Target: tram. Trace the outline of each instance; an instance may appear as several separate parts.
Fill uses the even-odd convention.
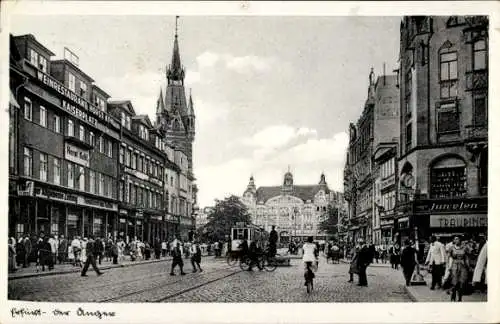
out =
[[[240,246],[243,240],[247,240],[248,246],[253,241],[255,241],[259,247],[263,249],[266,242],[267,242],[269,234],[265,229],[260,227],[253,224],[238,223],[236,227],[231,228],[231,251],[238,252],[241,250]]]

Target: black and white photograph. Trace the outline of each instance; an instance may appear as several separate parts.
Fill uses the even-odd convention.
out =
[[[450,304],[487,304],[491,293],[488,273],[488,193],[493,184],[489,172],[489,123],[493,118],[489,93],[492,18],[488,13],[421,14],[407,10],[398,14],[342,14],[290,15],[186,14],[181,10],[151,14],[119,14],[103,8],[102,13],[23,12],[15,9],[1,31],[8,49],[8,71],[3,90],[5,118],[5,189],[5,245],[7,299],[19,306],[9,308],[9,319],[36,320],[32,304],[83,305],[76,313],[94,320],[106,320],[108,313],[97,315],[96,307],[125,303],[190,305],[191,311],[203,303],[330,303],[368,305]],[[249,11],[255,2],[240,2],[232,6]],[[46,320],[63,315],[48,308]]]

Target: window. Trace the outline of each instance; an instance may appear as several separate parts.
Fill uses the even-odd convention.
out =
[[[130,130],[131,128],[131,117],[127,115],[126,116],[126,128]]]
[[[40,117],[39,115],[40,121],[40,125],[44,127],[47,127],[47,112],[45,107],[41,106],[40,107]]]
[[[144,170],[143,169],[143,164],[144,158],[143,156],[139,156],[137,164],[137,169],[140,171]]]
[[[74,136],[74,125],[72,120],[68,120],[67,133],[68,136]]]
[[[99,174],[99,193],[102,197],[104,195],[105,181],[103,174]]]
[[[135,205],[136,203],[136,190],[137,186],[133,185],[129,186],[131,187],[130,194],[130,203]]]
[[[431,198],[447,198],[462,197],[466,195],[467,191],[467,184],[465,163],[460,158],[451,157],[441,160],[440,160],[431,167],[431,187],[430,194]]]
[[[75,90],[76,84],[76,80],[75,75],[74,75],[70,72],[68,72],[68,87],[71,91],[76,92],[76,88]]]
[[[111,140],[108,141],[107,149],[107,153],[108,157],[112,158],[113,156],[113,144]]]
[[[121,180],[119,183],[118,195],[118,199],[119,201],[123,201],[124,195],[124,184]]]
[[[31,121],[32,119],[32,103],[30,99],[25,97],[24,110],[24,118]]]
[[[90,193],[94,194],[95,193],[95,189],[96,181],[95,172],[91,170],[89,172],[89,189]]]
[[[95,136],[93,132],[91,130],[89,133],[89,144],[92,146],[96,145],[95,144]]]
[[[61,132],[60,119],[60,117],[56,115],[53,116],[54,126],[54,132],[59,133]]]
[[[81,191],[85,191],[85,171],[84,167],[80,166],[79,169],[78,179],[79,183],[79,188]]]
[[[113,179],[110,177],[106,177],[108,178],[107,189],[107,197],[112,197],[112,193]]]
[[[487,101],[485,96],[483,95],[479,95],[481,96],[475,96],[474,99],[474,126],[486,126],[487,124]]]
[[[405,148],[407,153],[411,148],[412,146],[412,123],[410,123],[406,125],[406,132],[405,137],[406,141],[406,145]]]
[[[38,68],[42,71],[46,73],[47,73],[47,61],[43,56],[39,55],[38,60],[39,60],[38,64]]]
[[[440,53],[440,77],[441,85],[440,83],[441,91],[441,98],[448,98],[457,96],[457,59],[457,52],[450,52],[448,53]]]
[[[438,134],[450,133],[459,132],[459,116],[455,102],[450,104],[445,104],[441,105],[438,109]]]
[[[80,96],[85,97],[87,92],[87,87],[86,83],[82,82],[80,82]]]
[[[79,130],[79,138],[81,141],[85,141],[85,129],[83,125],[80,125]]]
[[[99,139],[99,151],[100,153],[104,153],[105,152],[104,147],[104,138],[102,135]]]
[[[122,164],[124,163],[124,149],[121,145],[119,148],[119,163]]]
[[[132,169],[136,169],[137,165],[137,155],[136,153],[132,153],[131,160],[131,167]]]
[[[130,165],[130,160],[131,156],[130,155],[132,154],[131,150],[129,150],[127,149],[125,153],[125,164],[128,168]]]
[[[122,110],[121,115],[121,125],[122,127],[126,127],[126,116],[124,112]]]
[[[35,50],[31,49],[30,50],[30,63],[34,65],[34,66],[38,68],[38,54]]]
[[[69,188],[74,188],[74,174],[73,167],[72,163],[68,162],[67,165],[67,176],[68,182],[67,184]]]
[[[473,67],[474,71],[486,69],[487,65],[487,58],[486,41],[484,40],[477,40],[477,41],[473,43]]]
[[[31,177],[32,176],[33,160],[33,151],[31,148],[25,147],[24,150],[24,175],[27,176]]]
[[[39,179],[42,181],[47,181],[48,165],[47,155],[43,153],[40,153],[40,157],[39,174]]]
[[[54,181],[53,182],[58,185],[60,184],[61,168],[60,159],[56,158],[55,157],[53,161],[54,163],[53,168],[54,166],[54,173],[53,177]]]

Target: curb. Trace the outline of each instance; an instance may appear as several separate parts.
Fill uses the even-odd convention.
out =
[[[70,269],[70,270],[50,272],[39,272],[26,274],[8,278],[8,281],[27,278],[38,277],[42,277],[56,275],[74,273],[80,272],[81,268]],[[115,268],[119,268],[132,266],[162,262],[168,261],[172,260],[171,259],[155,260],[150,260],[141,262],[133,263],[133,262],[125,264],[111,265],[104,266],[99,269],[102,270],[107,270]]]
[[[419,301],[416,297],[415,295],[409,287],[405,285],[404,288],[405,291],[412,301],[413,302],[419,302]]]

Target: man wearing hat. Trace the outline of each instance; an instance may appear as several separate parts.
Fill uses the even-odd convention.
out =
[[[358,242],[361,247],[359,251],[358,260],[358,275],[359,279],[358,286],[367,286],[367,277],[366,270],[368,266],[371,262],[372,260],[370,251],[368,247],[363,239],[359,239]]]

